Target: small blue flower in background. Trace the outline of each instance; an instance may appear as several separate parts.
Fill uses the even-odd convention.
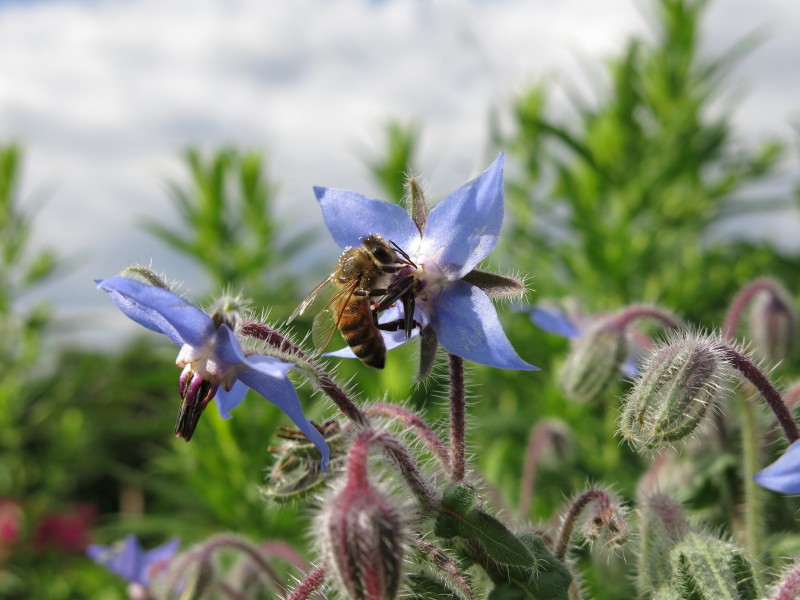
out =
[[[222,418],[230,418],[230,411],[240,404],[248,388],[252,388],[283,411],[294,423],[318,448],[322,456],[322,470],[326,469],[330,452],[322,435],[305,417],[297,394],[286,373],[293,365],[269,356],[254,354],[246,355],[234,333],[236,325],[236,315],[214,312],[213,318],[181,297],[161,287],[150,285],[127,277],[120,276],[96,281],[97,287],[107,292],[120,309],[130,318],[144,327],[165,335],[180,348],[176,363],[183,371],[180,378],[182,402],[175,433],[188,441],[194,432],[202,412],[213,398]]]
[[[753,478],[758,484],[768,489],[788,494],[800,494],[800,440],[793,443],[779,459],[761,471],[755,474]]]
[[[361,239],[370,234],[376,234],[395,243],[406,252],[418,267],[415,320],[424,326],[430,324],[443,347],[450,353],[474,362],[498,368],[528,370],[537,369],[518,356],[503,330],[492,302],[484,291],[463,279],[495,248],[503,219],[503,157],[501,153],[491,166],[475,179],[450,194],[430,211],[422,233],[402,206],[368,198],[355,192],[315,187],[325,223],[334,240],[342,249],[360,245]],[[388,349],[406,342],[403,332],[382,332]],[[346,349],[335,355],[352,356],[352,352]]]
[[[143,549],[134,535],[128,535],[124,540],[110,546],[90,545],[87,549],[87,555],[96,562],[130,583],[148,587],[152,577],[158,570],[166,565],[176,554],[180,545],[180,539],[174,538],[162,545],[147,551]]]
[[[583,316],[578,314],[571,314],[561,309],[550,306],[537,305],[530,309],[530,318],[533,323],[545,331],[573,340],[579,338],[591,323],[604,315]],[[639,376],[639,365],[642,359],[652,345],[651,341],[644,335],[632,329],[629,341],[629,349],[628,356],[620,367],[620,371],[626,376],[633,379]]]

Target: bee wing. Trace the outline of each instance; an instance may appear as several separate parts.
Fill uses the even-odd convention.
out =
[[[317,349],[321,350],[327,347],[333,337],[336,330],[336,320],[332,310],[328,308],[316,314],[313,320],[311,332],[314,345]]]
[[[301,315],[311,306],[317,303],[318,296],[321,302],[324,297],[326,307],[330,304],[328,300],[330,298],[329,293],[333,293],[332,276],[329,276],[314,288],[301,302],[294,310],[287,320],[287,324],[292,322],[295,318]]]
[[[328,301],[324,309],[316,314],[312,324],[312,340],[316,348],[321,350],[328,346],[335,332],[339,327],[343,310],[346,308],[349,301],[354,292],[355,288],[351,286],[346,286],[339,289]]]

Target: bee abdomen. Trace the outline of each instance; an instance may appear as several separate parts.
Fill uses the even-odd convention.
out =
[[[356,356],[369,366],[380,369],[384,368],[386,351],[384,342],[379,330],[373,324],[369,308],[365,306],[367,311],[362,311],[354,307],[348,312],[351,319],[343,319],[340,325],[341,334]]]

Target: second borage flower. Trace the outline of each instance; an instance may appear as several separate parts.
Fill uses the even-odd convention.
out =
[[[418,215],[424,207],[422,200],[413,197],[418,213],[414,219],[399,205],[368,198],[355,192],[319,187],[314,188],[325,223],[335,242],[343,249],[358,247],[368,235],[377,235],[392,242],[407,253],[416,267],[414,275],[416,279],[414,320],[423,325],[423,352],[438,342],[450,353],[477,363],[499,368],[526,370],[537,369],[518,356],[503,330],[489,295],[520,295],[525,289],[517,280],[481,271],[474,268],[495,249],[503,218],[503,153],[479,176],[450,194],[426,215]],[[388,349],[405,342],[405,332],[382,332]],[[340,354],[353,355],[347,350]]]

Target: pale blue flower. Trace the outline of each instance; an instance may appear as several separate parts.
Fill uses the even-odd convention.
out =
[[[98,288],[104,290],[127,316],[144,327],[165,335],[180,348],[176,363],[183,371],[180,382],[182,403],[175,433],[189,441],[205,406],[214,398],[221,417],[230,418],[230,412],[241,403],[248,388],[252,388],[283,411],[292,421],[318,448],[322,456],[322,470],[326,469],[330,452],[323,437],[310,421],[305,418],[298,396],[286,373],[293,365],[269,356],[245,353],[232,328],[221,319],[213,318],[181,297],[165,289],[125,277],[96,280]]]
[[[800,440],[793,443],[779,459],[761,471],[755,474],[753,478],[758,484],[768,489],[788,494],[800,494]]]
[[[87,549],[87,555],[93,560],[128,582],[141,585],[145,587],[149,586],[152,577],[156,571],[165,566],[175,556],[180,544],[179,539],[174,538],[162,545],[147,551],[143,549],[134,535],[128,535],[124,540],[110,546],[96,545],[90,545]]]
[[[316,187],[315,192],[321,208],[324,221],[334,240],[342,249],[360,245],[362,239],[371,233],[393,242],[407,253],[418,268],[416,274],[418,281],[414,319],[424,326],[430,323],[445,351],[471,361],[498,368],[529,370],[537,368],[520,359],[503,330],[492,301],[483,290],[463,279],[495,248],[503,219],[503,157],[501,153],[491,166],[479,176],[449,195],[430,211],[422,233],[402,206],[369,198],[354,192]],[[404,332],[383,332],[388,349],[406,341]],[[342,354],[353,356],[347,348]]]

